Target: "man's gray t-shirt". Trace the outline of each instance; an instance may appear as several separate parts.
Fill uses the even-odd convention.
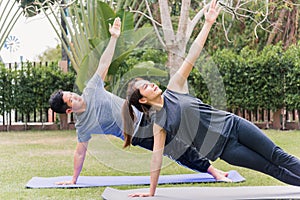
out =
[[[76,121],[75,126],[78,138],[78,142],[87,142],[91,138],[91,134],[111,134],[122,139],[123,139],[122,129],[122,125],[121,108],[125,100],[105,90],[103,81],[100,76],[96,73],[89,81],[87,85],[83,91],[82,96],[86,104],[86,109],[83,113],[77,114],[75,112],[75,117]]]

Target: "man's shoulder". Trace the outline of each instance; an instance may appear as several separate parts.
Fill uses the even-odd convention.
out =
[[[91,132],[97,125],[97,120],[96,120],[90,120],[94,118],[95,119],[95,117],[91,116],[94,114],[90,113],[89,114],[82,117],[78,119],[77,120],[75,124],[75,126],[77,134],[85,134]]]

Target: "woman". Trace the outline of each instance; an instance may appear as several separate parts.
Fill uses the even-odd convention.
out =
[[[286,153],[272,142],[264,133],[253,124],[231,113],[215,109],[196,98],[189,95],[187,90],[184,85],[191,71],[193,66],[201,51],[210,29],[218,14],[219,10],[216,4],[216,0],[213,0],[209,9],[205,16],[206,21],[201,31],[192,45],[188,54],[185,60],[180,68],[170,80],[166,90],[163,94],[160,88],[156,85],[147,81],[138,79],[130,83],[128,88],[126,105],[130,114],[131,119],[135,119],[131,107],[133,105],[144,114],[144,123],[148,121],[154,121],[153,130],[154,141],[152,158],[151,163],[151,180],[149,193],[137,193],[129,196],[138,197],[154,196],[159,176],[162,163],[162,155],[166,147],[165,144],[166,136],[171,135],[196,148],[205,157],[213,161],[220,158],[233,165],[249,168],[269,175],[285,183],[297,186],[300,186],[300,160]],[[124,123],[128,128],[124,131],[125,141],[124,147],[130,145],[132,132],[130,123],[127,119]],[[123,120],[126,119],[126,112],[123,112]]]

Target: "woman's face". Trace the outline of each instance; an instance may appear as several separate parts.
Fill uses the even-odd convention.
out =
[[[157,85],[146,80],[140,80],[135,83],[135,86],[138,90],[139,88],[140,93],[143,97],[147,98],[148,102],[149,101],[153,100],[161,95],[162,91]]]

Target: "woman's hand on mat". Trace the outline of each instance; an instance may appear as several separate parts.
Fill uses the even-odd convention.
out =
[[[211,174],[217,181],[230,182],[232,182],[232,180],[228,178],[228,172],[225,172],[216,168],[211,165],[207,170],[207,172]]]
[[[232,180],[226,177],[222,177],[218,179],[217,180],[217,181],[226,182],[230,183],[233,182]]]
[[[132,197],[149,197],[154,196],[149,193],[133,193],[135,194],[130,194],[127,196]]]
[[[61,182],[57,182],[54,184],[59,185],[72,185],[77,184],[73,181],[63,181]]]
[[[228,178],[228,174],[230,173],[222,171],[218,169],[216,169],[216,170],[218,174],[216,178],[217,181],[228,182],[234,182],[232,180]]]

